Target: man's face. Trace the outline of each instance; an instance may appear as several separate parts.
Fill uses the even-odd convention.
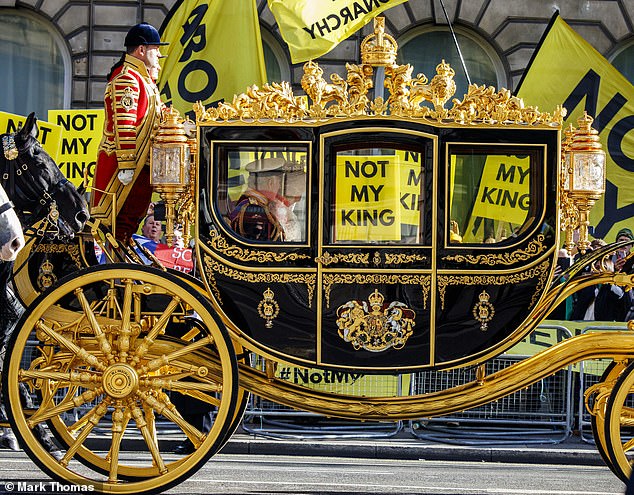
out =
[[[158,76],[158,70],[160,69],[159,60],[161,57],[160,50],[160,46],[156,45],[143,45],[137,48],[137,54],[138,52],[137,58],[143,61],[147,68],[150,73],[155,72]]]
[[[161,222],[155,220],[154,216],[150,215],[142,228],[142,232],[143,236],[152,240],[156,242],[159,242],[162,232],[162,227]]]

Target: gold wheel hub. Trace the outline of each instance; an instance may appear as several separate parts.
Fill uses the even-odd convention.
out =
[[[103,375],[103,384],[106,394],[113,398],[120,399],[124,398],[135,392],[138,388],[139,380],[137,372],[130,366],[126,364],[121,363],[112,365],[106,369]]]

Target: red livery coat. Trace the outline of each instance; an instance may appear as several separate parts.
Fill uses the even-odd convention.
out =
[[[117,239],[127,239],[137,230],[140,222],[146,214],[152,192],[149,179],[149,158],[151,138],[155,129],[158,125],[162,104],[157,86],[150,76],[144,62],[130,55],[126,55],[123,65],[114,71],[106,87],[104,99],[105,117],[103,136],[99,148],[93,184],[93,192],[91,202],[91,214],[113,228]],[[121,170],[134,170],[133,180],[125,187],[117,178],[117,173]]]

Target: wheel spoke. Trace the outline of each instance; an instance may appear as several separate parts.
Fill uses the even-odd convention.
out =
[[[149,449],[153,459],[160,473],[164,475],[168,470],[160,454],[160,452],[152,431],[145,418],[143,411],[135,404],[131,402],[130,406],[132,410],[132,415]]]
[[[40,320],[35,325],[37,330],[40,330],[74,354],[81,360],[87,364],[96,368],[101,371],[104,371],[106,367],[99,359],[60,334],[48,326]]]
[[[178,305],[181,303],[181,299],[177,296],[173,296],[172,299],[160,317],[155,323],[153,327],[144,338],[140,344],[132,351],[133,357],[130,363],[134,366],[137,365],[153,344],[155,339],[164,329]]]
[[[186,356],[196,350],[213,343],[214,339],[211,335],[209,335],[196,342],[192,343],[173,351],[166,355],[161,356],[152,360],[140,368],[140,374],[146,374],[159,369],[164,366],[171,364],[175,360],[184,356]],[[199,367],[191,370],[199,374],[199,370],[203,370],[203,367]],[[204,368],[205,372],[208,369]]]
[[[101,386],[93,390],[87,390],[78,396],[71,397],[67,397],[56,406],[44,410],[41,408],[27,420],[27,423],[31,429],[37,424],[57,416],[74,408],[79,407],[94,400],[96,398],[104,393],[104,390]]]
[[[149,394],[142,391],[138,391],[137,394],[143,401],[155,411],[174,423],[181,429],[192,442],[197,449],[204,439],[206,435],[201,432],[195,427],[185,420],[176,412],[171,410],[166,403],[157,399]]]
[[[92,431],[95,426],[97,426],[102,417],[106,414],[108,409],[109,399],[107,398],[92,409],[70,428],[70,430],[77,429],[76,425],[81,422],[85,426],[76,438],[74,442],[69,446],[66,453],[59,463],[66,467]]]
[[[74,371],[70,372],[61,372],[41,370],[21,370],[19,373],[19,378],[22,382],[32,379],[49,380],[55,382],[56,388],[64,388],[72,385],[87,388],[95,388],[101,381],[101,376],[87,372],[78,372]]]
[[[122,319],[120,332],[121,332],[117,340],[117,344],[119,352],[119,358],[121,362],[127,361],[127,357],[130,346],[131,327],[132,293],[133,280],[127,279],[123,281],[125,285],[122,310]]]
[[[140,384],[147,388],[156,389],[163,389],[179,391],[187,391],[194,390],[210,392],[222,392],[222,385],[214,383],[205,383],[190,381],[183,381],[168,379],[150,377],[140,381]]]
[[[96,337],[102,352],[106,357],[109,364],[115,363],[115,361],[110,343],[98,322],[96,317],[90,306],[90,304],[86,298],[82,288],[77,288],[75,294],[78,299]]]
[[[623,451],[626,453],[634,446],[634,439],[631,439],[626,442],[622,444]]]
[[[119,457],[122,438],[130,418],[130,414],[125,412],[122,407],[117,407],[112,415],[113,424],[112,425],[112,441],[109,456],[110,469],[108,478],[109,482],[117,482],[118,480]]]

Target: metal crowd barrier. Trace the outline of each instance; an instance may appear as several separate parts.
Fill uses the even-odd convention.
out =
[[[404,427],[403,421],[387,422],[362,422],[329,418],[313,413],[300,411],[251,395],[241,427],[247,432],[256,435],[278,438],[389,438],[399,433]],[[313,369],[302,369],[287,365],[282,365],[276,371],[276,377],[301,385],[320,390],[364,396],[399,396],[408,390],[409,375],[367,375],[342,371],[328,371]],[[264,370],[264,362],[256,356],[253,364]]]
[[[573,417],[572,398],[572,371],[569,367],[523,390],[495,402],[456,414],[439,418],[424,418],[406,423],[364,423],[336,420],[311,413],[297,411],[253,396],[247,408],[243,425],[245,431],[258,435],[281,437],[320,438],[329,437],[388,437],[396,435],[406,426],[415,437],[428,440],[461,444],[486,443],[554,443],[564,441],[572,432]],[[412,394],[433,392],[475,380],[475,369],[459,369],[447,371],[428,371],[399,376],[367,375],[362,378],[344,372],[336,374],[319,370],[301,370],[288,366],[276,370],[276,377],[334,392],[342,392],[342,384],[346,385],[345,392],[358,395],[400,395],[406,391]],[[571,336],[568,328],[558,325],[541,325],[535,334],[526,338],[526,345],[536,348],[547,346]],[[486,363],[488,375],[527,357],[523,355],[503,355]],[[260,361],[256,366],[264,366]]]

